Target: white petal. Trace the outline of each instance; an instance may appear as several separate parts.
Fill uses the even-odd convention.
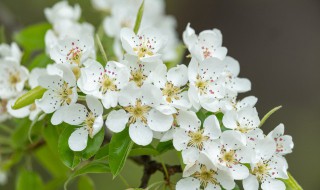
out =
[[[231,173],[232,177],[236,180],[242,180],[248,177],[249,175],[249,171],[247,167],[241,164],[235,164],[237,165],[233,165],[229,170]]]
[[[176,190],[196,190],[200,188],[200,181],[192,177],[187,177],[189,178],[185,178],[178,181],[176,185]]]
[[[265,160],[269,159],[275,153],[276,149],[276,144],[272,138],[270,138],[266,137],[265,139],[258,141],[257,145],[256,146],[256,153],[258,158],[261,158]]]
[[[285,190],[286,188],[285,184],[281,181],[277,179],[268,178],[270,179],[268,180],[267,180],[261,184],[261,188],[264,190]]]
[[[71,150],[76,151],[81,151],[85,149],[87,145],[88,136],[88,132],[85,127],[81,127],[81,128],[76,129],[71,135],[68,140],[68,143]]]
[[[50,89],[46,91],[43,96],[42,99],[38,100],[36,100],[36,103],[37,107],[38,107],[46,113],[51,113],[60,108],[60,100],[57,95],[57,93]]]
[[[166,115],[162,113],[155,109],[151,109],[153,110],[150,110],[147,117],[148,125],[150,128],[150,129],[155,131],[162,132],[168,131],[171,127],[173,123],[173,116],[171,115]]]
[[[196,112],[188,111],[184,111],[180,110],[179,113],[176,118],[178,125],[182,128],[188,130],[192,129],[194,131],[198,130],[201,124],[201,121],[200,121],[195,113]]]
[[[152,142],[153,134],[150,128],[141,122],[139,121],[137,121],[129,126],[129,133],[130,137],[136,144],[140,145],[145,146],[151,143]]]
[[[256,177],[255,176],[250,174],[248,178],[247,176],[247,178],[243,180],[243,186],[244,190],[258,190],[259,188],[259,183]]]
[[[246,140],[245,136],[238,131],[230,130],[226,130],[228,131],[224,131],[221,136],[221,142],[225,147],[226,149],[231,150],[229,149],[234,150],[246,145]]]
[[[62,106],[62,107],[55,111],[52,116],[51,119],[51,123],[54,125],[58,125],[62,123],[64,119],[65,114],[67,113],[66,110],[67,107],[66,106]]]
[[[258,99],[254,96],[249,96],[243,99],[239,102],[238,102],[236,106],[237,108],[237,110],[241,110],[243,108],[248,106],[253,107],[254,107],[257,102]]]
[[[189,164],[194,163],[198,160],[200,153],[200,152],[197,148],[193,147],[189,147],[186,149],[182,150],[182,155],[183,161],[185,164]]]
[[[127,122],[128,122],[129,118],[130,115],[127,113],[122,109],[118,110],[114,110],[110,112],[107,118],[106,122],[106,126],[112,131],[117,133],[122,131],[126,126]]]
[[[219,122],[216,116],[214,115],[209,115],[205,120],[203,125],[204,131],[204,135],[206,135],[210,137],[211,139],[215,139],[219,138],[221,134],[221,130]]]
[[[93,127],[92,135],[94,136],[100,131],[102,127],[104,122],[103,119],[102,115],[98,115],[100,116],[96,117],[94,122]]]
[[[56,75],[45,75],[38,77],[38,84],[44,88],[49,89],[59,89],[62,84],[62,78],[60,76]]]
[[[177,99],[173,99],[171,105],[172,105],[178,109],[186,110],[191,108],[192,106],[192,105],[189,100],[188,93],[189,92],[185,91],[181,93],[180,94],[180,99],[176,100]]]
[[[186,149],[187,147],[188,141],[189,143],[190,138],[187,134],[187,133],[184,129],[178,128],[177,127],[173,135],[173,146],[174,146],[176,150],[180,151]]]
[[[224,115],[222,120],[223,124],[226,128],[233,129],[237,128],[237,120],[236,122],[237,117],[235,112],[233,111],[227,111]]]
[[[177,66],[172,68],[168,71],[167,76],[167,80],[173,84],[173,85],[178,87],[186,85],[186,84],[188,81],[188,70],[186,66],[184,65],[179,65]]]
[[[16,100],[14,98],[13,100],[9,100],[7,104],[6,108],[9,114],[16,118],[23,118],[29,115],[30,114],[30,110],[29,108],[31,107],[27,106],[16,110],[12,109],[12,107],[14,104]],[[1,110],[2,112],[2,109]]]
[[[116,107],[118,105],[118,101],[119,93],[118,91],[110,91],[106,93],[102,98],[102,103],[105,108],[108,109],[112,107]]]
[[[229,190],[234,188],[235,187],[235,183],[233,179],[230,174],[225,171],[219,170],[217,175],[216,177],[218,181],[224,188]]]
[[[156,107],[157,110],[166,115],[171,115],[178,112],[177,111],[174,107],[173,107],[169,105],[160,105]]]
[[[73,104],[75,105],[66,106],[65,109],[63,116],[63,121],[71,125],[79,125],[85,121],[86,117],[87,113],[88,115],[88,111],[87,109],[84,105],[80,104]]]
[[[87,94],[86,99],[87,105],[91,112],[92,111],[94,114],[99,115],[103,114],[103,108],[101,102],[96,98],[92,96],[88,95]]]
[[[238,92],[241,93],[246,92],[251,90],[251,84],[250,80],[243,78],[236,78],[235,81],[234,89]]]

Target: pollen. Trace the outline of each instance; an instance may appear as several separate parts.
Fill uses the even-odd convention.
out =
[[[204,80],[203,80],[198,74],[197,79],[195,83],[195,85],[199,90],[200,94],[202,95],[207,93],[207,87],[209,83],[208,81]]]
[[[219,185],[219,184],[216,178],[217,172],[211,169],[208,169],[205,165],[201,165],[200,170],[193,174],[193,176],[199,180],[200,180],[201,186],[204,188],[206,188],[209,182],[210,183],[215,185]]]
[[[114,78],[110,78],[109,76],[105,74],[106,75],[102,75],[104,76],[102,77],[100,85],[101,85],[100,90],[104,95],[108,90],[112,91],[116,91],[117,90],[117,86],[115,84],[115,80]]]
[[[203,148],[204,142],[205,142],[210,139],[209,138],[208,136],[203,135],[203,129],[198,131],[192,132],[194,131],[189,131],[188,135],[190,138],[189,143],[188,141],[188,146],[190,146],[198,148],[200,150],[204,149]]]
[[[124,108],[130,115],[129,123],[134,123],[138,120],[139,120],[146,124],[147,123],[147,119],[146,116],[148,112],[151,108],[149,106],[145,105],[142,104],[140,100],[137,100],[135,105],[133,106],[129,106]]]
[[[72,100],[72,98],[71,98],[73,94],[72,88],[70,87],[69,87],[68,83],[64,82],[61,86],[61,88],[59,92],[59,94],[61,101],[61,105],[63,105],[67,104],[67,105],[71,104]]]
[[[162,91],[163,95],[166,96],[166,101],[170,103],[173,99],[177,100],[181,99],[180,98],[179,94],[181,93],[181,89],[180,88],[173,85],[173,84],[169,82],[168,81]]]
[[[90,111],[87,115],[86,120],[85,118],[84,124],[86,127],[89,133],[90,138],[93,138],[93,126],[95,121],[95,117],[93,113],[91,112]]]
[[[73,46],[69,51],[67,54],[67,55],[66,59],[72,63],[70,64],[75,64],[80,66],[81,62],[82,52],[83,50],[81,49],[73,43],[72,42],[72,46]]]
[[[140,68],[139,70],[133,71],[131,71],[131,76],[130,81],[134,81],[135,82],[137,86],[141,87],[142,86],[144,81],[146,80],[146,76],[144,75],[142,70]]]
[[[259,181],[261,181],[266,177],[269,175],[269,171],[272,169],[268,166],[268,164],[263,162],[259,162],[258,165],[257,163],[252,172],[252,174],[253,174],[257,177]]]

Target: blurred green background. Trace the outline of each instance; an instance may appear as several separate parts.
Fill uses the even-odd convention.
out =
[[[269,131],[282,121],[286,127],[286,133],[293,136],[295,146],[293,154],[287,156],[290,171],[305,189],[316,190],[320,189],[320,136],[320,7],[320,0],[314,0],[230,0],[173,0],[167,0],[167,11],[178,19],[178,29],[180,36],[187,23],[191,22],[192,26],[198,32],[205,29],[218,28],[222,31],[224,38],[224,44],[229,50],[228,54],[237,59],[241,65],[241,76],[252,80],[252,91],[246,95],[252,94],[259,98],[257,107],[261,117],[270,109],[279,105],[283,105],[282,109],[274,115],[264,126],[265,133]],[[31,24],[45,21],[43,9],[54,4],[56,0],[0,0],[0,25],[5,25],[8,36],[23,27]],[[120,179],[111,180],[112,175],[92,175],[98,190],[105,189],[124,189],[125,187]],[[138,186],[142,173],[140,168],[129,161],[124,170],[123,175],[128,181],[131,186]],[[88,21],[94,24],[99,24],[99,13],[94,12],[89,0],[72,1],[80,4],[83,10],[83,17]],[[166,154],[163,158],[173,164],[178,161],[174,152]],[[13,189],[14,173],[11,173],[9,184],[1,189]],[[158,174],[152,177],[152,181],[160,180],[162,176]],[[48,177],[44,174],[44,180]]]

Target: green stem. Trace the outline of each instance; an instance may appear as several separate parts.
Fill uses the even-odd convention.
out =
[[[119,177],[122,182],[123,182],[126,187],[126,188],[130,188],[130,185],[129,184],[124,177],[120,174],[119,173]]]
[[[96,34],[96,40],[100,51],[102,55],[105,62],[107,63],[108,61],[107,55],[104,49],[99,36],[100,35]]]
[[[269,111],[261,120],[259,127],[261,127],[270,116],[277,111],[283,107],[281,106],[277,106],[279,107],[276,107]]]
[[[293,177],[288,171],[288,173],[289,179],[284,180],[282,181],[286,184],[287,190],[303,190],[303,189]]]

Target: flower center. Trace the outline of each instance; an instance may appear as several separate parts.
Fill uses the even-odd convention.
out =
[[[88,112],[86,119],[84,123],[89,133],[89,135],[92,139],[93,137],[93,126],[95,121],[95,117],[93,113],[91,111],[89,114]]]
[[[9,76],[9,83],[13,86],[20,82],[21,80],[21,79],[18,73],[10,73]]]
[[[209,138],[208,136],[204,136],[203,134],[203,130],[198,130],[200,131],[192,132],[194,131],[189,131],[188,136],[191,138],[188,143],[188,146],[192,146],[198,148],[200,150],[204,149],[203,148],[204,142],[208,140]]]
[[[103,75],[103,77],[101,81],[101,85],[100,90],[104,95],[108,90],[112,91],[116,91],[117,90],[117,86],[115,84],[115,79],[111,78],[107,75],[105,75],[107,74]]]
[[[71,98],[73,93],[72,88],[69,87],[68,83],[64,82],[61,89],[60,90],[59,94],[60,96],[61,101],[62,99],[61,105],[67,104],[68,106],[72,101],[72,99]]]
[[[219,159],[220,163],[225,163],[227,167],[232,167],[232,165],[238,164],[238,162],[236,158],[236,152],[233,150],[227,151],[224,149],[222,149],[221,152],[221,157]]]
[[[201,95],[204,94],[208,93],[205,91],[207,91],[208,81],[203,80],[198,74],[197,79],[195,83],[195,85],[198,89]]]
[[[144,123],[145,123],[146,125],[147,121],[146,115],[151,108],[150,107],[146,105],[142,105],[141,101],[139,100],[137,100],[135,106],[129,106],[124,108],[131,116],[130,115],[129,123],[135,123],[138,119]]]
[[[69,51],[67,55],[66,59],[71,62],[72,65],[73,63],[80,66],[81,62],[80,64],[82,54],[82,50],[78,47],[73,45],[75,44],[73,42],[72,44],[73,46]]]
[[[263,162],[259,162],[254,168],[254,171],[253,169],[252,174],[256,176],[260,182],[261,181],[262,181],[264,177],[268,176],[269,169],[270,171],[271,169],[268,165],[268,164]]]
[[[171,83],[167,82],[163,90],[162,91],[163,95],[166,96],[166,101],[168,102],[172,102],[172,99],[178,100],[180,99],[179,95],[181,91],[181,89],[180,88],[175,86]]]
[[[208,48],[202,47],[203,55],[205,58],[212,57],[212,55]]]
[[[145,81],[146,77],[143,73],[143,71],[139,69],[140,70],[132,71],[131,72],[131,76],[130,81],[134,81],[135,82],[137,86],[141,87],[142,86],[144,81]]]
[[[217,185],[219,184],[216,179],[216,177],[215,177],[217,173],[215,173],[217,172],[211,169],[207,169],[205,165],[202,165],[200,169],[201,170],[196,172],[192,175],[196,178],[200,180],[201,185],[203,188],[207,187],[208,183],[215,184],[213,185]]]
[[[152,38],[150,42],[150,40],[148,37],[146,40],[144,36],[139,36],[138,34],[139,41],[137,45],[133,49],[137,54],[139,58],[142,58],[148,55],[149,56],[155,55],[154,54],[152,50],[155,49],[152,46],[151,41],[154,41]]]

